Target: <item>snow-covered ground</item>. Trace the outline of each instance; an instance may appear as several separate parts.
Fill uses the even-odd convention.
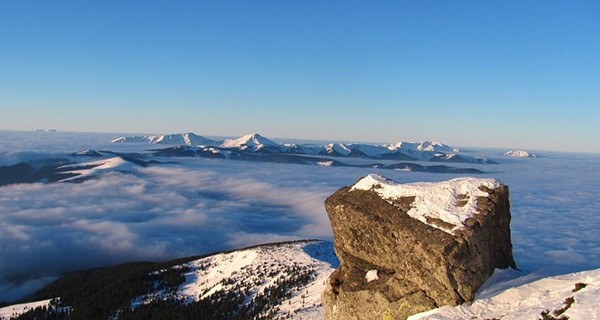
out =
[[[218,254],[196,260],[174,268],[187,268],[185,284],[180,285],[174,296],[188,303],[208,299],[215,294],[232,290],[243,292],[248,292],[244,300],[244,304],[252,304],[255,299],[265,295],[266,290],[285,287],[289,293],[289,297],[282,298],[277,308],[276,314],[270,317],[274,319],[288,319],[288,315],[293,319],[323,319],[320,296],[325,287],[326,279],[333,270],[332,263],[336,260],[331,244],[317,241],[260,246],[255,248]],[[140,297],[131,303],[133,308],[156,299],[165,299],[173,296],[163,292]],[[302,285],[297,285],[298,279],[302,277],[307,277],[309,283]],[[287,286],[282,284],[287,281],[291,284]],[[265,313],[274,309],[269,307]]]
[[[14,299],[39,287],[64,272],[134,260],[162,260],[248,246],[253,244],[311,238],[331,239],[331,228],[323,206],[324,199],[343,186],[353,185],[361,178],[373,173],[380,174],[400,183],[435,182],[460,177],[456,175],[344,167],[312,166],[189,158],[176,158],[174,163],[138,168],[135,175],[106,170],[109,174],[78,184],[23,184],[0,187],[0,300]],[[486,172],[475,177],[499,179],[510,188],[512,221],[511,226],[515,261],[525,277],[533,275],[538,278],[600,269],[600,238],[597,231],[600,224],[600,207],[598,185],[600,178],[600,155],[561,153],[533,150],[542,157],[525,159],[501,156],[504,151],[462,148],[460,153],[475,157],[489,157],[499,165],[468,164]],[[22,160],[64,156],[85,149],[137,152],[149,149],[148,143],[109,143],[117,134],[80,134],[56,132],[0,132],[0,165],[11,164]],[[574,308],[582,300],[575,296]],[[11,282],[14,278],[25,279],[19,282]]]
[[[24,313],[39,307],[48,307],[52,299],[45,300],[27,303],[17,304],[1,308],[0,309],[0,320],[7,320],[18,316]]]
[[[512,270],[497,270],[484,286],[478,293],[475,302],[455,307],[443,307],[411,316],[408,320],[426,320],[485,319],[519,320],[526,319],[540,319],[543,312],[549,311],[550,315],[557,317],[563,315],[572,320],[587,320],[600,319],[600,269],[538,279],[543,276],[538,274],[525,274]]]

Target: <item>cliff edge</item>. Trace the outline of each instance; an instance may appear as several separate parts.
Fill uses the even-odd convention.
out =
[[[322,297],[326,319],[406,319],[409,315],[446,305],[454,305],[472,301],[477,290],[497,268],[515,267],[510,234],[510,210],[508,187],[493,179],[460,178],[434,183],[398,184],[377,175],[370,175],[358,181],[354,186],[340,189],[324,202],[333,230],[335,251],[340,261],[340,267],[331,274]]]

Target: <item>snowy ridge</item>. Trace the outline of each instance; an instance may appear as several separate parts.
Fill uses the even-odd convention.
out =
[[[400,150],[404,149],[409,150],[428,151],[437,152],[454,153],[458,153],[459,150],[444,144],[437,141],[425,141],[421,142],[400,142],[390,147],[390,150]]]
[[[188,303],[213,299],[220,300],[227,296],[230,300],[232,294],[240,300],[240,308],[247,310],[254,308],[261,308],[259,315],[266,316],[270,319],[318,319],[323,317],[320,298],[320,294],[324,290],[327,277],[334,270],[330,262],[336,260],[330,243],[318,241],[306,241],[301,242],[267,245],[226,253],[218,254],[173,267],[172,269],[185,270],[185,281],[175,292],[163,291],[136,298],[131,304],[133,309],[157,300],[174,299]],[[272,299],[273,292],[285,292],[284,296],[275,298],[275,303],[257,307],[258,301]],[[239,297],[236,292],[243,294]]]
[[[480,291],[472,304],[453,307],[447,306],[410,316],[408,320],[419,320],[490,319],[516,320],[527,319],[541,319],[542,313],[547,311],[554,317],[548,319],[566,319],[577,320],[600,319],[600,269],[544,278],[536,281],[529,282],[534,275],[527,275],[512,279],[510,273],[518,273],[517,270],[497,270]],[[492,283],[500,277],[502,281],[488,287],[487,283]],[[563,315],[569,318],[559,318]],[[501,278],[508,278],[511,280],[505,280]]]
[[[395,199],[403,197],[415,197],[414,201],[407,213],[411,217],[431,226],[451,234],[465,227],[466,220],[477,214],[477,197],[489,195],[480,189],[481,186],[491,189],[504,185],[496,179],[481,179],[468,177],[433,183],[420,182],[420,183],[399,184],[375,174],[371,174],[356,183],[350,190],[371,190],[390,203]],[[450,229],[428,222],[428,218],[433,218],[441,220],[454,226]]]
[[[122,137],[111,140],[112,143],[144,143],[159,144],[178,145],[201,146],[216,146],[219,144],[217,142],[195,134],[193,133],[183,133],[179,134],[153,135],[132,136],[126,137]]]
[[[64,174],[75,174],[75,176],[60,180],[60,182],[66,182],[78,180],[90,177],[98,174],[102,172],[114,171],[127,172],[131,172],[140,166],[138,165],[119,157],[110,158],[101,160],[62,166],[58,168]]]

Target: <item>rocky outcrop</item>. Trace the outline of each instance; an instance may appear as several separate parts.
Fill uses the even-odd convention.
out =
[[[333,229],[335,250],[341,265],[330,277],[325,291],[322,296],[326,319],[404,319],[410,315],[445,305],[454,305],[472,301],[477,290],[497,268],[515,267],[509,228],[510,220],[508,187],[493,179],[462,178],[436,183],[398,184],[376,175],[369,175],[351,187],[342,188],[326,200],[325,204]]]

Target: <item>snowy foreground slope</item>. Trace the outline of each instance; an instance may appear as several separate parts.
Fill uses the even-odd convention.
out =
[[[152,271],[149,275],[155,277],[153,289],[124,303],[129,306],[129,310],[115,309],[110,312],[110,316],[96,318],[131,319],[142,319],[160,314],[185,319],[192,319],[200,313],[209,319],[323,319],[320,296],[329,275],[337,263],[331,243],[319,241],[302,241],[298,242],[263,245],[241,250],[217,254],[172,265],[167,268]],[[475,301],[470,305],[440,308],[412,316],[408,319],[438,319],[442,320],[459,319],[540,319],[544,313],[555,317],[546,319],[600,319],[600,269],[545,278],[537,274],[528,274],[514,270],[497,270],[478,293]],[[17,319],[20,314],[24,319],[36,308],[50,305],[49,298],[39,301],[0,308],[0,320]],[[78,308],[70,309],[71,304],[78,304],[81,309],[86,306],[77,301],[67,301],[63,301],[62,309],[76,314]],[[172,281],[179,277],[181,281],[174,285]],[[108,269],[112,274],[118,272]]]
[[[551,316],[543,319],[560,319],[583,320],[600,319],[600,269],[540,279],[538,274],[521,274],[513,270],[497,270],[479,292],[474,302],[470,305],[463,305],[455,307],[443,307],[409,317],[409,320],[435,319],[440,320],[467,319],[500,319],[507,320],[542,319],[543,313]]]

